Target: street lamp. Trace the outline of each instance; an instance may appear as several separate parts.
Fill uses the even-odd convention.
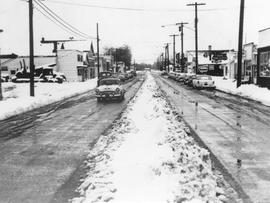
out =
[[[2,81],[1,72],[1,57],[0,59],[0,101],[1,101],[3,97],[2,94],[2,82],[1,79]],[[1,33],[5,30],[2,29],[0,29],[0,33]],[[1,47],[0,49],[0,57],[1,55]]]

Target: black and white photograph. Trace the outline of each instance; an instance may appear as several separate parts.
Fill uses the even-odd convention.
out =
[[[0,0],[0,203],[270,203],[270,0],[200,0],[4,0]]]

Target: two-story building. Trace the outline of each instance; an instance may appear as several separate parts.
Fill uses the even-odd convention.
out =
[[[58,50],[57,57],[57,62],[56,71],[63,73],[66,77],[68,82],[69,81],[83,81],[89,78],[89,72],[90,72],[89,68],[85,65],[84,64],[83,52],[78,50],[68,49],[60,49],[62,50]]]

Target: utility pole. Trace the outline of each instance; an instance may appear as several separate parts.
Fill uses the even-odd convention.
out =
[[[99,30],[98,23],[96,24],[97,30],[97,66],[98,76],[100,72],[100,64],[99,61],[100,63],[99,58],[99,39],[100,41],[99,36]]]
[[[34,64],[34,53],[33,30],[33,4],[32,0],[29,0],[29,47],[30,52],[29,56],[30,62],[29,67],[30,65],[30,96],[34,97],[34,69],[35,71]]]
[[[1,57],[0,60],[0,102],[3,98],[2,93],[2,87],[1,74],[2,69],[1,66]],[[2,28],[1,30],[0,28],[0,33],[3,32]],[[1,55],[1,47],[0,49],[0,57]]]
[[[204,3],[198,3],[196,2],[192,4],[187,4],[187,6],[195,6],[195,50],[196,54],[195,52],[196,57],[195,62],[196,60],[195,72],[197,75],[198,71],[198,28],[197,30],[198,26],[197,28],[198,24],[197,26],[198,22],[198,19],[197,12],[198,14],[197,7],[203,5],[207,5]]]
[[[163,48],[165,48],[164,53],[164,66],[166,72],[167,70],[167,55],[166,46]]]
[[[175,58],[175,37],[178,36],[180,35],[178,35],[174,34],[169,36],[173,37],[173,68],[175,71],[175,61],[176,63]]]
[[[165,43],[165,63],[166,61],[165,65],[166,63],[165,67],[167,68],[167,64],[168,66],[167,72],[170,72],[170,59],[169,48],[169,44],[171,43]]]
[[[244,0],[241,0],[240,7],[240,14],[239,29],[239,33],[238,50],[238,61],[237,78],[237,88],[241,86],[241,82],[242,68],[242,54],[243,38],[243,30],[244,14],[244,4],[245,4]]]
[[[185,22],[180,22],[182,23],[178,23],[175,25],[180,25],[179,30],[180,33],[181,31],[181,72],[184,72],[184,46],[183,42],[184,34],[184,25],[189,23]]]

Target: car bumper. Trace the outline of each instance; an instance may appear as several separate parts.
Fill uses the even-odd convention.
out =
[[[118,98],[122,96],[121,94],[97,94],[96,97],[99,98]]]

